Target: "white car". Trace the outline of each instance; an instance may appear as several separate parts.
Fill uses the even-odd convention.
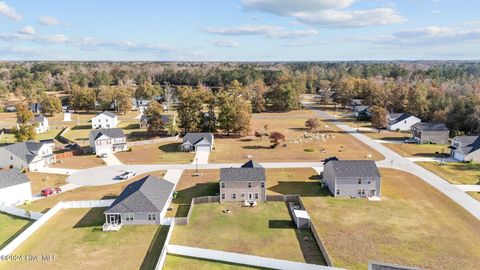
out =
[[[118,176],[121,179],[127,179],[136,175],[137,174],[133,171],[125,171],[125,172]]]
[[[99,156],[102,158],[107,158],[108,156],[108,154],[107,153],[103,153]]]

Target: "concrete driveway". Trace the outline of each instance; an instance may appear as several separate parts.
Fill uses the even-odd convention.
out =
[[[102,158],[102,159],[106,164],[108,166],[120,165],[124,164],[114,155],[116,154],[109,154],[106,158]]]
[[[209,158],[210,152],[202,151],[198,152],[196,152],[195,157],[193,160],[192,164],[198,163],[199,164],[208,164],[208,160]]]

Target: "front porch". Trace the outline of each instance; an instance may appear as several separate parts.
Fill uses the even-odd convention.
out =
[[[121,219],[121,215],[119,214],[105,214],[105,221],[107,221],[103,224],[102,231],[119,231],[122,225]]]

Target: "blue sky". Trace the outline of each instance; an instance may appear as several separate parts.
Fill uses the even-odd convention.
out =
[[[107,0],[55,1],[49,0],[0,0],[0,60],[139,60],[160,61],[181,60],[210,61],[276,61],[357,60],[480,59],[480,1],[442,0],[214,0],[139,1]]]

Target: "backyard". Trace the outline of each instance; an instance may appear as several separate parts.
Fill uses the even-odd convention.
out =
[[[20,233],[28,227],[32,222],[29,220],[21,218],[1,212],[0,213],[0,249],[2,248],[18,235]]]
[[[62,210],[53,217],[18,248],[12,253],[17,254],[29,254],[34,256],[49,255],[54,255],[59,258],[55,261],[34,261],[0,262],[0,269],[134,269],[154,269],[163,245],[168,230],[167,226],[140,225],[132,226],[123,226],[119,232],[102,232],[101,227],[104,222],[103,208],[93,208],[91,209],[68,209]]]
[[[319,185],[319,176],[312,168],[294,168],[290,169],[266,169],[267,185],[267,195],[280,195],[297,194],[303,197],[319,196],[320,193],[326,195],[329,193]]]
[[[200,259],[168,254],[163,269],[168,270],[186,269],[205,270],[245,270],[262,269],[253,267],[216,261]]]
[[[195,205],[191,217],[189,225],[175,227],[170,243],[180,245],[212,249],[266,257],[318,264],[325,264],[323,258],[310,230],[297,230],[294,226],[285,203],[281,202],[260,203],[254,207],[243,207],[236,203],[211,203]],[[229,209],[231,213],[224,213],[224,209]]]
[[[29,172],[25,175],[30,179],[32,191],[33,194],[38,194],[42,190],[49,187],[58,187],[63,185],[66,184],[67,175],[52,174],[33,172]]]
[[[471,185],[476,184],[480,184],[480,163],[471,163],[451,162],[445,163],[441,167],[439,162],[416,162],[426,169],[436,174],[445,180],[453,184],[466,184]]]
[[[193,161],[195,154],[193,153],[183,152],[179,151],[180,142],[179,141],[175,142],[169,142],[157,144],[151,144],[131,147],[131,151],[125,152],[120,152],[115,154],[120,161],[126,164],[148,164],[171,163],[190,163]]]

